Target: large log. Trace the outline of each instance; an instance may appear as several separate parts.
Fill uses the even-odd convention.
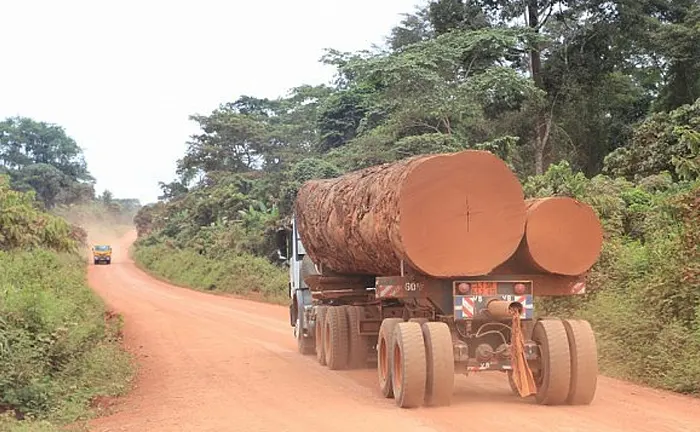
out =
[[[603,232],[599,217],[589,205],[568,197],[547,197],[549,198],[530,199],[526,200],[527,214],[525,233],[521,245],[511,259],[496,272],[531,272],[548,273],[569,276],[576,276],[586,273],[597,261],[602,250]]]
[[[395,275],[400,272],[401,262],[421,273],[436,277],[470,276],[487,274],[515,252],[524,233],[525,203],[520,182],[503,161],[487,151],[470,151],[456,153],[415,157],[350,173],[338,178],[306,182],[299,190],[295,204],[295,212],[301,238],[310,257],[325,268],[343,274]]]

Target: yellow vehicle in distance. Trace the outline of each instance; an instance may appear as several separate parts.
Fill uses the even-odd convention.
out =
[[[108,245],[95,245],[92,249],[93,259],[95,265],[102,263],[111,264],[112,248]]]

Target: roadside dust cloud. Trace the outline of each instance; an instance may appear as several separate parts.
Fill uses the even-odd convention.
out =
[[[81,228],[85,231],[86,237],[85,243],[82,248],[81,252],[88,261],[92,261],[91,249],[94,245],[103,244],[112,246],[113,250],[113,262],[120,261],[119,257],[124,257],[128,255],[128,250],[119,250],[119,246],[122,242],[123,238],[135,229],[134,225],[126,222],[131,219],[122,215],[115,216],[107,213],[101,214],[91,213],[87,213],[81,208],[60,211],[60,215],[70,223]]]

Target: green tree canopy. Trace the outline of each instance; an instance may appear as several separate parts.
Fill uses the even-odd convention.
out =
[[[49,208],[59,204],[66,204],[94,198],[93,178],[88,171],[82,151],[75,141],[67,135],[62,127],[22,117],[13,117],[0,122],[0,169],[11,177],[13,186],[21,190],[34,190],[40,200]]]

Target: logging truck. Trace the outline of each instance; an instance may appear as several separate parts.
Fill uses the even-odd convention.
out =
[[[289,320],[301,354],[315,355],[319,364],[333,370],[368,367],[376,362],[379,390],[383,397],[392,398],[400,408],[450,405],[454,389],[455,375],[490,371],[503,373],[514,393],[522,397],[533,396],[537,403],[547,405],[586,405],[594,399],[597,381],[597,349],[593,332],[587,321],[539,317],[534,309],[534,296],[579,295],[585,293],[585,273],[567,274],[563,266],[576,260],[561,261],[559,255],[548,258],[538,249],[537,232],[537,217],[547,211],[547,206],[526,204],[520,191],[502,208],[483,219],[468,215],[487,213],[488,207],[479,201],[478,187],[494,181],[494,177],[461,179],[470,186],[469,190],[453,191],[463,203],[465,197],[470,208],[453,210],[442,200],[455,198],[437,193],[443,185],[409,179],[415,175],[435,176],[426,168],[417,171],[410,161],[397,168],[389,165],[336,179],[310,182],[299,191],[291,220],[276,232],[279,258],[289,267]],[[417,195],[408,182],[433,187],[420,198],[427,207],[442,204],[442,213],[459,212],[461,221],[453,227],[455,239],[440,235],[438,225],[413,229],[410,200]],[[507,229],[492,220],[498,216],[523,227],[512,229],[516,236],[498,257],[487,247],[500,233],[491,236],[469,230]],[[477,247],[477,254],[462,256],[461,261],[475,263],[473,267],[439,254],[420,254],[437,237],[446,250],[461,253],[448,242],[454,240],[466,248]],[[500,166],[489,157],[478,152],[466,154],[457,166],[477,170],[485,165],[489,173]],[[385,188],[393,187],[398,198],[382,198],[374,184],[408,166],[409,173],[383,183]],[[557,202],[553,205],[572,209],[563,223],[573,222],[581,230],[581,219],[576,221],[579,203]],[[356,185],[369,177],[371,181],[362,187],[375,187],[374,192],[342,187],[344,182]],[[492,256],[497,265],[484,271],[476,258]],[[451,180],[446,160],[438,160],[440,178]],[[332,205],[328,205],[336,190],[344,191]],[[450,220],[437,218],[433,221],[444,228]],[[567,233],[556,227],[559,244]],[[501,199],[509,194],[501,181]],[[546,271],[547,266],[556,267],[560,274]],[[532,231],[525,228],[529,219],[533,221]],[[388,241],[394,245],[378,251]],[[391,214],[400,213],[400,221]],[[419,209],[426,216],[425,205]],[[389,233],[382,243],[382,233]]]

